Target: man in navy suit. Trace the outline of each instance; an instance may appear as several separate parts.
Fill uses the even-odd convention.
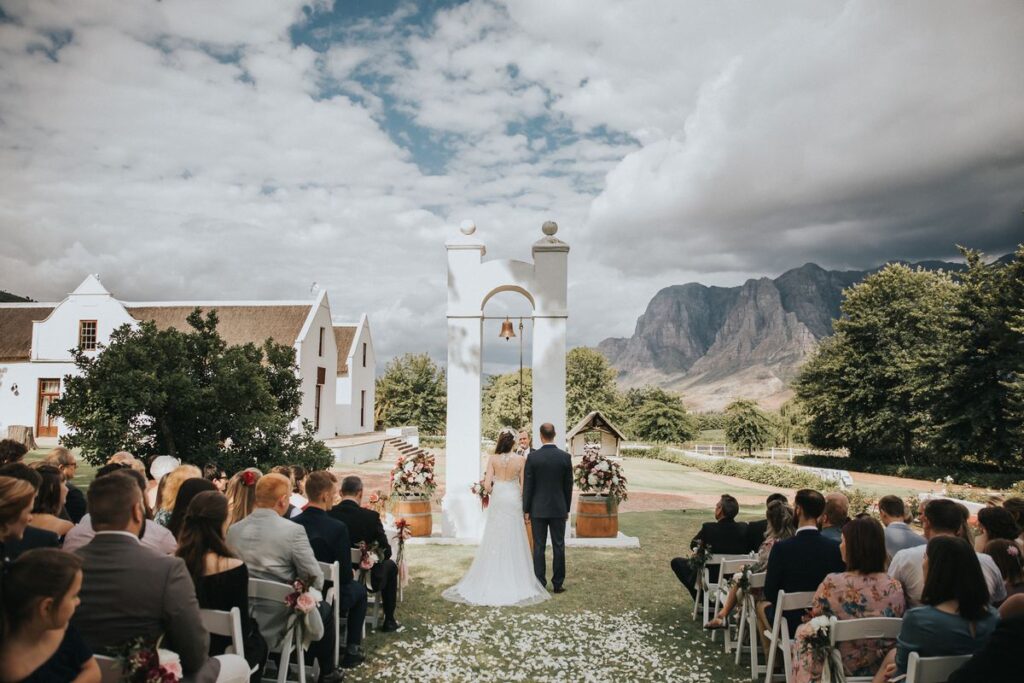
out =
[[[702,545],[706,546],[712,554],[734,554],[741,555],[747,553],[747,523],[734,521],[739,511],[739,505],[736,498],[728,494],[723,494],[716,506],[714,515],[716,521],[704,523],[699,531],[691,541],[690,548],[695,549]],[[698,577],[691,566],[688,558],[677,557],[671,561],[671,567],[678,578],[694,599],[696,599],[696,582]],[[717,581],[718,566],[709,566],[709,578],[712,582]]]
[[[823,536],[817,526],[817,521],[824,511],[825,500],[821,493],[810,489],[801,489],[795,494],[794,511],[798,526],[795,537],[774,543],[767,564],[764,592],[764,597],[771,604],[766,613],[770,622],[774,617],[774,608],[780,589],[788,593],[815,591],[827,574],[845,571],[845,567],[840,554],[839,544]],[[801,621],[803,610],[791,610],[784,613],[792,637]]]
[[[523,490],[523,507],[525,519],[531,526],[534,542],[533,555],[535,575],[542,584],[546,585],[546,561],[545,554],[548,535],[550,530],[553,550],[552,581],[554,593],[564,593],[565,567],[565,531],[572,499],[573,480],[571,456],[554,445],[555,429],[551,423],[545,423],[538,429],[543,446],[528,456],[525,466]]]

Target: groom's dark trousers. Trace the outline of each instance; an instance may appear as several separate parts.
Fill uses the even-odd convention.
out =
[[[563,585],[565,578],[565,546],[564,539],[567,520],[563,518],[541,518],[531,517],[531,524],[534,543],[533,552],[533,558],[535,575],[542,584],[546,585],[546,562],[545,553],[549,530],[551,534],[553,553],[553,565],[552,584],[556,589]]]
[[[530,518],[534,544],[533,554],[535,574],[540,582],[546,586],[545,555],[547,539],[550,532],[554,554],[552,584],[555,589],[561,588],[565,579],[565,531],[571,504],[573,483],[571,458],[568,454],[549,443],[529,455],[525,466],[523,492],[523,510]]]

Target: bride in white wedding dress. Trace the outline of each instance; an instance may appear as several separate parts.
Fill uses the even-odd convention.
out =
[[[521,606],[539,603],[551,597],[546,589],[537,579],[534,573],[532,555],[525,530],[522,497],[523,472],[526,458],[512,452],[516,438],[514,433],[504,430],[499,436],[495,454],[489,457],[483,486],[490,489],[489,503],[485,513],[485,525],[483,535],[472,565],[460,582],[442,593],[445,599],[466,604],[490,606]]]

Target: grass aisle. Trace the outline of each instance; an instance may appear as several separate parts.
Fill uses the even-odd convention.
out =
[[[620,521],[624,533],[641,537],[641,551],[567,549],[567,591],[538,606],[506,609],[476,608],[450,603],[441,598],[441,591],[458,581],[472,560],[474,547],[444,546],[408,546],[411,580],[398,615],[406,630],[398,634],[370,634],[365,643],[368,663],[349,673],[349,681],[460,681],[483,680],[545,681],[682,681],[710,683],[749,681],[749,668],[736,667],[722,652],[720,639],[714,646],[690,617],[691,601],[669,568],[670,558],[679,555],[708,513],[673,511],[622,514]]]

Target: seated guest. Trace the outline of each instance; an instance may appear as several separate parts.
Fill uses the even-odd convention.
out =
[[[947,683],[976,683],[980,681],[1012,681],[1021,678],[1020,644],[1024,642],[1024,610],[1013,617],[1002,616],[994,632],[981,648],[975,652],[970,659],[947,679]]]
[[[995,540],[1003,539],[1017,542],[1021,530],[1011,513],[1003,507],[986,507],[979,510],[977,514],[978,529],[974,540],[975,548],[978,552],[983,552],[988,543]]]
[[[339,584],[335,589],[339,597],[339,607],[347,612],[347,636],[346,659],[341,662],[343,669],[351,665],[350,657],[358,657],[360,637],[367,610],[367,593],[364,586],[354,581],[351,570],[351,545],[348,530],[345,524],[329,516],[327,511],[331,509],[338,485],[335,476],[327,472],[314,472],[305,478],[305,492],[308,502],[306,509],[292,520],[305,529],[316,559],[324,563],[341,562]]]
[[[869,516],[861,516],[844,524],[839,550],[846,565],[846,572],[827,575],[816,591],[809,617],[835,617],[839,620],[879,617],[901,617],[905,609],[905,600],[901,583],[885,574],[886,555],[884,530],[880,523]],[[864,639],[839,643],[839,649],[847,676],[871,676],[875,674],[886,654],[895,645],[891,639]],[[815,656],[813,649],[805,647],[805,641],[812,633],[810,624],[803,624],[797,628],[793,651],[793,680],[799,683],[808,683],[821,679],[823,662]]]
[[[839,492],[830,492],[825,497],[825,509],[820,519],[822,536],[837,543],[841,542],[841,531],[843,527],[849,520],[849,500],[845,495]]]
[[[58,517],[64,507],[65,498],[67,491],[59,470],[55,467],[48,465],[41,465],[35,469],[41,480],[37,491],[31,526],[55,533],[61,538],[74,526],[72,522]]]
[[[906,522],[906,509],[903,499],[894,495],[885,495],[878,501],[879,516],[885,528],[885,538],[887,555],[891,558],[899,551],[908,548],[926,544],[927,540],[912,530]]]
[[[178,459],[168,455],[156,455],[149,458],[148,470],[145,474],[147,479],[146,498],[147,508],[152,511],[159,510],[160,494],[168,474],[181,464]]]
[[[786,496],[780,493],[773,493],[768,496],[766,502],[766,518],[764,519],[747,522],[746,532],[747,538],[747,548],[748,552],[756,553],[760,551],[767,536],[768,525],[767,512],[772,503],[778,501],[784,503],[788,503]]]
[[[62,476],[67,492],[65,503],[65,511],[69,520],[77,525],[86,511],[86,503],[84,493],[71,482],[77,471],[77,458],[71,450],[59,446],[52,449],[45,458],[45,462],[58,468]]]
[[[924,584],[921,600],[922,606],[906,612],[895,650],[890,651],[883,665],[875,675],[875,683],[905,674],[910,653],[915,651],[922,657],[963,655],[974,653],[985,643],[995,629],[1000,617],[990,605],[990,597],[977,555],[965,540],[949,535],[940,535],[929,539],[923,564]]]
[[[31,520],[31,512],[34,502],[36,487],[29,482],[24,480],[0,474],[0,574],[9,557],[8,547],[12,542],[21,540]]]
[[[1024,543],[1024,497],[1015,496],[1005,499],[1002,505],[1011,515],[1018,527],[1022,529],[1022,533],[1017,539]]]
[[[194,496],[182,521],[179,536],[180,542],[176,555],[183,559],[194,584],[199,606],[204,609],[228,611],[237,606],[241,614],[245,657],[250,667],[257,667],[255,680],[259,680],[259,673],[266,663],[268,647],[250,613],[248,595],[249,574],[246,566],[226,544],[224,536],[228,514],[227,499],[217,491],[205,491]],[[211,635],[209,654],[213,656],[223,654],[231,643],[229,636]]]
[[[395,617],[398,587],[398,568],[392,557],[392,550],[379,515],[376,511],[362,507],[364,491],[361,479],[357,475],[343,478],[340,491],[341,501],[330,510],[330,515],[345,524],[349,532],[350,541],[353,547],[362,542],[371,548],[375,543],[383,554],[381,560],[370,571],[371,587],[374,592],[380,593],[384,615],[384,622],[381,628],[382,633],[397,631],[400,627]]]
[[[76,551],[83,561],[84,579],[80,595],[81,604],[72,621],[94,652],[120,647],[139,636],[152,644],[163,638],[160,645],[178,654],[187,680],[215,681],[221,668],[218,660],[208,658],[209,638],[201,620],[193,584],[183,561],[179,558],[166,556],[141,544],[139,538],[145,520],[142,488],[134,477],[126,471],[112,473],[94,480],[87,492],[88,509],[96,535],[88,544]]]
[[[216,486],[210,481],[204,478],[193,478],[185,481],[179,489],[173,511],[167,525],[167,530],[171,532],[174,537],[178,538],[187,509],[192,500],[200,493],[211,491],[216,491]]]
[[[999,539],[988,542],[984,550],[985,554],[991,557],[1000,571],[1004,581],[1007,597],[1024,593],[1024,563],[1022,563],[1022,553],[1015,540]]]
[[[212,463],[207,463],[203,469],[203,478],[211,482],[215,485],[216,490],[222,493],[226,492],[228,480],[227,476],[223,469]]]
[[[227,537],[229,545],[236,550],[247,566],[251,577],[290,584],[297,579],[311,582],[313,587],[323,590],[323,573],[314,555],[304,529],[283,517],[289,507],[289,499],[292,489],[290,480],[283,475],[272,473],[260,478],[255,487],[255,508],[249,516],[229,527]],[[281,603],[262,600],[255,600],[253,614],[272,649],[278,645],[285,633],[289,614]],[[320,682],[340,680],[340,674],[333,670],[333,620],[324,618],[324,636],[310,647],[310,654],[319,661],[321,673]],[[357,664],[363,660],[360,656],[349,660]],[[326,602],[321,602],[321,610],[329,609]]]
[[[175,551],[177,544],[173,535],[164,527],[154,523],[150,520],[144,519],[140,538],[142,545],[146,546],[166,555],[172,555]],[[88,544],[95,537],[95,531],[92,523],[91,516],[88,512],[77,525],[67,533],[64,539],[63,549],[71,553]],[[145,491],[145,479],[141,474],[127,466],[116,464],[110,464],[102,467],[97,471],[95,481],[103,477],[116,473],[121,473],[129,477],[139,485],[141,491]]]
[[[166,527],[173,512],[178,492],[181,486],[186,480],[194,478],[201,478],[201,472],[196,466],[184,464],[177,467],[168,474],[159,495],[158,509],[154,511],[153,521]]]
[[[10,439],[2,439],[0,442],[0,466],[9,464],[22,462],[29,449],[23,443]]]
[[[765,572],[771,549],[777,541],[793,537],[795,530],[792,511],[783,500],[776,499],[769,503],[767,511],[768,532],[766,537],[758,551],[757,560],[749,566],[749,574]],[[704,628],[711,630],[725,628],[728,615],[735,606],[738,598],[738,588],[734,579],[722,608],[716,615]],[[752,589],[756,597],[760,597],[762,593],[761,589]]]
[[[887,572],[902,583],[909,607],[916,607],[922,604],[921,597],[924,586],[923,562],[927,546],[917,546],[899,551],[892,558]],[[948,499],[932,499],[925,505],[921,518],[925,538],[929,540],[941,536],[951,536],[956,537],[961,533],[965,522],[963,513],[958,504]],[[978,557],[989,592],[994,602],[998,602],[1006,598],[1002,575],[992,559],[978,552]]]
[[[235,474],[228,483],[226,493],[229,503],[229,527],[249,516],[254,508],[256,484],[262,476],[262,472],[255,468],[248,468]]]
[[[724,494],[714,508],[715,522],[706,522],[691,541],[690,546],[692,550],[702,545],[710,548],[713,555],[728,554],[744,554],[748,552],[748,545],[746,524],[734,521],[739,511],[739,503],[732,495]],[[677,577],[695,600],[696,597],[696,583],[699,578],[691,566],[689,558],[678,557],[671,560],[671,567]],[[708,566],[711,582],[717,581],[718,566]]]
[[[82,584],[81,559],[73,554],[53,549],[38,549],[27,552],[11,565],[2,583],[2,631],[0,639],[0,680],[33,683],[71,682],[76,683],[101,683],[101,674],[97,661],[81,636],[69,622],[78,604],[78,597]]]
[[[26,526],[19,528],[18,535],[9,534],[5,541],[3,530],[2,512],[0,515],[0,563],[5,559],[13,560],[28,550],[40,548],[56,548],[60,546],[60,539],[55,533],[31,526],[30,522],[32,518],[31,511],[34,506],[35,493],[42,481],[41,476],[33,469],[22,463],[13,463],[0,467],[0,477],[10,478],[9,486],[24,491],[30,490],[32,495],[24,522]],[[20,495],[10,494],[15,497],[11,499],[9,511],[12,515],[16,507],[19,511],[22,503]],[[5,508],[6,496],[0,490],[0,509]],[[14,480],[29,487],[27,490],[23,486],[15,487]]]
[[[766,610],[765,616],[770,623],[774,618],[774,606],[780,590],[790,593],[815,591],[827,575],[843,571],[844,565],[838,544],[822,536],[817,527],[817,520],[824,513],[825,501],[821,493],[810,489],[801,489],[795,494],[794,513],[797,520],[797,529],[793,538],[776,542],[771,550],[766,571],[764,597],[771,607]],[[787,621],[791,637],[801,619],[804,610],[790,610],[783,615]]]
[[[305,492],[305,482],[307,475],[306,469],[300,465],[291,465],[291,477],[293,481],[293,492],[290,498],[290,504],[300,512],[305,509],[305,507],[308,503],[308,498]]]

